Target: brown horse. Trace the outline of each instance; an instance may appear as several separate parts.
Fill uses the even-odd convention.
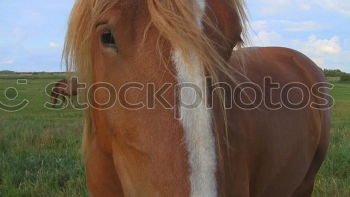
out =
[[[329,125],[329,100],[326,89],[316,86],[325,80],[319,69],[310,59],[295,51],[283,48],[249,48],[231,52],[240,45],[245,31],[245,12],[242,0],[77,0],[71,14],[65,48],[65,56],[70,69],[77,72],[82,80],[92,87],[94,94],[87,94],[92,106],[86,111],[83,146],[86,162],[87,185],[91,196],[98,197],[155,197],[209,197],[224,196],[247,197],[309,197],[312,193],[316,174],[324,159],[328,145]],[[101,104],[111,100],[111,93],[98,88],[98,82],[118,90],[118,102],[104,109]],[[251,89],[264,86],[266,79],[272,80],[267,84],[272,92],[265,92],[264,96],[252,93]],[[148,106],[155,90],[161,90],[163,100],[158,99],[153,106]],[[253,106],[245,104],[260,99],[266,104]],[[189,84],[197,90],[181,88],[178,84],[185,86]],[[188,106],[193,100],[201,102],[195,107]],[[222,87],[211,96],[210,91],[218,89],[216,85]],[[213,83],[206,83],[206,77],[212,78]],[[228,106],[234,100],[236,105]]]
[[[55,83],[51,90],[51,100],[52,106],[54,109],[57,105],[57,104],[59,97],[61,97],[63,104],[63,106],[67,106],[67,102],[66,97],[68,97],[71,101],[72,106],[74,104],[73,97],[77,95],[77,80],[70,80],[64,79]]]

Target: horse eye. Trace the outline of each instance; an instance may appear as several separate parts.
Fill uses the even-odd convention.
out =
[[[113,35],[111,32],[111,31],[108,30],[104,32],[101,35],[101,42],[105,47],[109,47],[115,49],[117,49],[117,45]]]

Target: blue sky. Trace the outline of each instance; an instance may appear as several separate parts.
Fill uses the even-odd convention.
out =
[[[320,66],[324,68],[338,68],[350,72],[350,0],[246,0],[249,12],[251,29],[250,36],[251,45],[266,46],[284,46],[296,49],[304,53],[316,62]]]
[[[255,46],[282,46],[296,49],[304,53],[310,57],[322,67],[327,68],[338,68],[350,73],[350,4],[349,0],[246,0],[247,4],[250,22],[250,45]],[[0,0],[0,70],[27,71],[64,71],[64,66],[61,65],[61,55],[67,23],[67,19],[74,0]]]
[[[61,66],[61,55],[69,13],[74,1],[72,0],[0,0],[0,70],[27,71],[63,71],[65,66]]]

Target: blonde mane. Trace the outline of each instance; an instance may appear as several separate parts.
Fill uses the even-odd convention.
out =
[[[218,75],[225,72],[229,78],[235,82],[235,80],[230,73],[232,73],[232,69],[228,63],[219,53],[215,47],[215,43],[198,27],[198,22],[194,13],[199,9],[195,5],[191,0],[147,0],[148,9],[151,19],[150,24],[158,29],[162,37],[170,42],[181,54],[181,55],[190,67],[191,58],[188,54],[196,54],[200,64],[205,72],[215,80],[213,81],[218,81]],[[92,36],[93,30],[100,17],[104,15],[107,11],[121,0],[77,0],[70,15],[63,56],[66,62],[68,71],[77,73],[80,81],[90,85],[93,77],[91,52],[92,48]],[[82,149],[82,153],[85,157],[89,152],[90,143],[94,135],[94,127],[91,109],[85,111],[85,119]],[[240,23],[245,30],[246,18],[244,0],[227,0],[232,7],[240,17]],[[211,27],[215,27],[208,18],[204,16],[203,23]],[[242,37],[245,37],[246,33],[244,30]],[[86,100],[85,97],[80,99]],[[82,95],[86,95],[85,91]]]

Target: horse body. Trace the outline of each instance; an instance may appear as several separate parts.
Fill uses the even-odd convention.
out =
[[[179,83],[190,83],[196,85],[202,92],[210,88],[204,82],[206,76],[214,77],[215,82],[224,82],[231,87],[238,87],[237,82],[246,81],[262,86],[265,77],[270,77],[282,86],[291,82],[300,82],[310,88],[316,83],[325,81],[315,64],[303,55],[291,50],[279,48],[256,48],[239,50],[232,53],[232,49],[241,42],[244,15],[241,0],[146,0],[121,0],[117,1],[103,0],[77,0],[71,16],[65,49],[68,64],[76,68],[82,80],[90,84],[101,82],[107,83],[119,90],[118,98],[126,103],[119,102],[107,109],[100,110],[99,105],[109,100],[111,94],[98,88],[94,89],[93,107],[89,108],[86,113],[84,137],[87,182],[90,194],[97,197],[122,196],[130,197],[151,196],[208,197],[223,196],[311,196],[314,178],[323,160],[327,148],[329,127],[329,111],[313,109],[309,106],[296,110],[283,107],[277,110],[272,110],[264,106],[249,110],[243,109],[237,106],[221,110],[222,99],[218,93],[213,98],[213,109],[206,108],[205,104],[210,98],[205,93],[200,97],[202,104],[197,108],[189,110],[178,104],[193,99],[196,95],[187,91],[180,93],[175,85]],[[169,105],[176,107],[168,108],[157,101],[150,109],[140,103],[149,104],[149,99],[154,93],[144,87],[151,83],[155,89],[161,89],[166,84],[172,84],[163,96]],[[298,102],[306,91],[292,93],[291,100]],[[283,100],[280,96],[281,90],[276,90],[277,94],[272,94],[272,101],[277,102]],[[320,97],[311,96],[307,104],[321,101]],[[125,90],[131,83],[139,85]],[[178,113],[183,117],[179,120],[173,115]],[[234,95],[233,100],[241,99]]]
[[[71,101],[73,105],[73,96],[76,96],[77,94],[77,80],[70,80],[64,79],[55,83],[54,86],[51,91],[51,102],[54,108],[57,104],[59,96],[60,97],[62,98],[63,104],[63,105],[67,106],[66,95]]]
[[[270,109],[263,105],[256,109],[248,110],[235,106],[227,111],[229,143],[232,147],[227,151],[224,144],[217,148],[224,152],[219,159],[219,171],[218,175],[220,196],[306,196],[311,196],[315,176],[324,158],[328,145],[328,139],[330,123],[329,110],[321,110],[310,108],[310,103],[319,100],[312,95],[309,101],[304,101],[305,108],[299,109],[289,109],[284,106],[277,110]],[[246,75],[250,80],[261,87],[264,87],[264,78],[270,77],[276,82],[282,87],[273,91],[272,98],[273,103],[282,103],[281,96],[281,90],[284,85],[293,82],[304,84],[310,88],[315,84],[325,81],[322,73],[314,63],[303,55],[293,50],[282,48],[250,48],[237,51],[232,55],[239,55],[236,53],[244,53],[248,55],[244,67]],[[216,110],[214,117],[216,129],[223,131],[223,119],[220,110]],[[309,92],[303,91],[301,92],[293,92],[292,102],[300,102]],[[232,66],[241,65],[232,57],[231,62]],[[232,87],[237,86],[231,82]],[[240,99],[235,96],[236,101]]]

